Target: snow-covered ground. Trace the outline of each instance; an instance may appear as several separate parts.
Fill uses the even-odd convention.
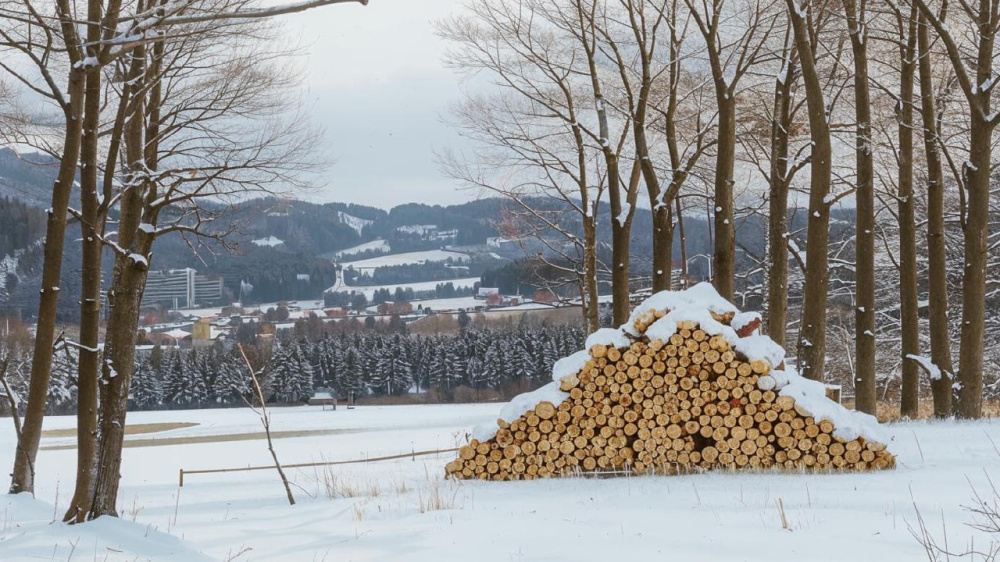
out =
[[[344,268],[351,267],[357,271],[372,270],[379,267],[402,265],[421,264],[439,262],[444,262],[450,259],[454,262],[464,262],[470,259],[467,254],[445,250],[431,250],[425,251],[392,254],[343,264]]]
[[[991,538],[967,526],[973,517],[961,507],[971,502],[974,488],[991,498],[988,477],[998,478],[1000,422],[915,422],[888,426],[900,467],[892,472],[857,474],[717,473],[673,477],[575,478],[509,483],[441,481],[443,466],[451,455],[321,468],[289,469],[298,505],[289,506],[273,471],[188,475],[184,488],[177,488],[178,470],[270,464],[258,421],[247,409],[134,413],[129,424],[193,422],[196,426],[130,436],[125,455],[119,520],[69,527],[52,521],[62,513],[71,490],[75,456],[68,437],[44,437],[38,464],[38,500],[4,497],[0,502],[0,560],[157,561],[234,560],[274,561],[365,560],[565,560],[570,561],[628,558],[655,560],[745,560],[754,561],[927,560],[912,534],[918,509],[939,540],[946,530],[952,550],[962,550],[974,536],[977,548],[985,549]],[[497,418],[499,404],[341,408],[335,412],[306,407],[272,409],[277,451],[284,463],[350,459],[455,446],[468,427]],[[0,464],[11,465],[14,430],[6,423],[0,427]],[[73,417],[50,417],[47,429],[73,428]],[[788,523],[783,529],[779,499]]]
[[[391,251],[389,243],[385,240],[381,239],[378,239],[336,252],[335,257],[340,258],[358,255],[364,252],[369,251],[387,252]]]
[[[433,311],[451,311],[463,309],[467,310],[473,310],[477,307],[482,307],[486,305],[486,300],[470,296],[466,297],[462,297],[435,299],[415,300],[409,303],[416,309],[420,306],[427,308]],[[370,313],[377,313],[379,306],[371,306],[366,310]]]
[[[357,217],[341,211],[338,211],[338,217],[341,223],[351,228],[356,231],[358,235],[361,235],[364,228],[371,225],[374,221]]]
[[[284,241],[275,237],[272,235],[265,238],[255,239],[251,242],[257,246],[261,246],[274,247],[280,245],[284,243]]]
[[[411,289],[416,292],[425,291],[434,291],[437,285],[451,283],[457,289],[474,287],[476,283],[480,282],[480,277],[469,277],[471,278],[452,279],[437,281],[410,283],[394,284],[374,286],[351,286],[338,282],[339,283],[327,291],[332,291],[348,293],[352,292],[365,294],[366,298],[370,300],[373,298],[375,292],[381,289],[385,289],[393,293],[398,286],[404,289]]]

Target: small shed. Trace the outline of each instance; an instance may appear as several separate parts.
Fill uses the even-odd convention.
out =
[[[321,390],[315,392],[312,397],[308,401],[308,405],[313,406],[318,405],[322,406],[325,411],[328,405],[335,411],[337,408],[337,399],[334,393],[329,391]]]

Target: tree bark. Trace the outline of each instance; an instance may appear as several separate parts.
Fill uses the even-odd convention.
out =
[[[612,251],[612,318],[613,325],[618,326],[627,322],[630,314],[629,296],[630,292],[629,283],[630,238],[631,222],[630,217],[631,209],[625,209],[622,204],[620,180],[611,180],[612,173],[617,179],[619,172],[618,156],[609,154],[610,149],[606,149],[605,158],[608,166],[610,207],[611,211]]]
[[[671,279],[673,234],[673,225],[671,224],[670,207],[662,202],[660,198],[651,199],[652,211],[653,235],[653,293],[671,289]]]
[[[51,206],[47,213],[46,237],[44,245],[40,295],[27,401],[22,431],[16,448],[10,493],[34,492],[35,463],[40,442],[51,370],[59,291],[68,207],[77,169],[81,146],[82,112],[86,75],[83,68],[71,68],[66,95],[69,104],[64,108],[65,120],[63,152],[57,177],[53,185]]]
[[[720,296],[733,302],[735,287],[735,235],[733,197],[736,132],[736,108],[734,96],[721,74],[716,79],[716,94],[718,114],[718,138],[714,186],[714,219],[715,233],[713,259],[713,283]]]
[[[94,482],[94,493],[88,519],[93,519],[103,515],[117,516],[116,505],[120,481],[121,457],[126,419],[128,392],[133,372],[134,353],[140,306],[146,279],[146,270],[137,262],[118,255],[115,261],[113,280],[109,288],[109,316],[101,374],[100,416],[97,467]]]
[[[134,355],[141,301],[145,285],[153,234],[139,229],[142,219],[145,198],[155,196],[154,185],[149,181],[148,172],[156,169],[155,162],[146,161],[146,104],[137,98],[130,107],[131,113],[125,125],[124,142],[128,173],[120,205],[118,246],[124,250],[116,252],[111,283],[108,289],[109,311],[101,373],[97,467],[93,487],[93,497],[87,519],[93,519],[103,515],[117,516],[116,505],[120,480],[121,457],[126,423],[128,393],[134,366]],[[129,84],[141,92],[146,69],[146,48],[140,45],[134,49],[129,74]],[[150,218],[150,224],[155,224],[155,219]]]
[[[871,414],[875,413],[877,402],[875,363],[875,293],[874,175],[871,142],[871,116],[868,68],[865,0],[843,0],[853,55],[856,133],[855,153],[856,157],[856,275],[855,320],[855,375],[856,409]],[[905,142],[902,137],[904,116],[900,114],[901,143],[900,154],[900,179],[903,180],[903,168],[907,168],[912,181],[912,169],[903,163]],[[810,270],[813,256],[810,252],[808,256]]]
[[[962,282],[962,320],[960,334],[959,369],[958,376],[959,390],[954,412],[959,418],[980,418],[982,413],[983,361],[988,251],[991,152],[993,131],[997,123],[991,112],[991,99],[995,82],[993,67],[995,36],[997,31],[996,14],[1000,8],[998,0],[980,0],[976,9],[966,3],[959,6],[974,25],[967,26],[970,33],[975,37],[977,54],[974,60],[974,76],[970,76],[967,64],[973,64],[971,50],[963,51],[954,40],[949,29],[928,6],[924,0],[916,0],[922,14],[934,27],[947,50],[949,59],[968,104],[970,129],[969,158],[961,167],[961,182],[966,194],[962,218],[964,250],[964,264]]]
[[[597,278],[596,274],[597,268],[596,245],[596,229],[593,221],[584,220],[583,224],[584,236],[584,251],[583,284],[583,311],[586,327],[589,334],[597,331],[600,327]]]
[[[788,288],[788,263],[787,216],[789,181],[789,142],[792,100],[791,93],[792,83],[795,77],[795,48],[786,48],[784,54],[786,59],[781,73],[775,82],[771,131],[769,179],[769,207],[767,280],[768,286],[767,319],[767,334],[777,344],[784,347],[786,340]]]
[[[100,125],[101,101],[101,72],[87,74],[81,157],[81,207],[82,255],[80,325],[77,384],[77,468],[74,494],[64,517],[65,522],[81,522],[85,520],[93,493],[93,480],[96,456],[98,389],[98,375],[100,366],[99,339],[101,301],[102,253],[103,246],[101,238],[103,232],[98,191],[98,132]],[[105,170],[110,175],[114,170]]]
[[[678,229],[681,266],[680,276],[681,275],[680,285],[682,289],[686,289],[688,284],[687,255],[686,238],[684,226],[683,208],[680,197],[675,197],[675,210],[677,227]]]
[[[901,49],[901,75],[899,112],[897,117],[899,128],[898,205],[901,339],[901,416],[912,418],[917,417],[919,405],[919,365],[906,357],[920,355],[919,328],[919,301],[917,269],[916,226],[913,181],[914,76],[916,64],[916,25],[917,9],[913,7],[907,22],[909,28],[905,48]],[[875,399],[874,376],[873,372],[870,391],[873,409]],[[872,369],[875,364],[872,356]]]
[[[990,160],[993,128],[987,120],[990,104],[987,94],[981,96],[982,110],[972,112],[971,127],[970,162],[965,166],[967,193],[967,209],[964,227],[965,266],[963,274],[962,289],[963,299],[958,381],[960,385],[954,413],[960,418],[975,419],[982,415],[984,328],[986,299],[985,293],[987,262],[990,183]],[[989,64],[977,77],[977,83],[982,83],[990,77]],[[992,41],[989,42],[987,53],[992,53]]]
[[[831,183],[831,148],[830,133],[821,81],[816,65],[810,30],[807,23],[805,9],[800,12],[795,0],[786,0],[801,65],[803,83],[805,88],[812,146],[810,170],[809,221],[807,236],[807,262],[804,288],[802,318],[798,344],[798,370],[808,379],[824,381],[828,272],[829,207],[827,200]]]
[[[927,163],[927,224],[929,307],[929,328],[931,360],[940,371],[941,377],[931,381],[934,415],[939,418],[949,417],[952,413],[952,364],[948,309],[947,256],[944,213],[944,176],[939,146],[937,112],[934,90],[928,23],[921,13],[917,26],[921,111],[924,149]]]

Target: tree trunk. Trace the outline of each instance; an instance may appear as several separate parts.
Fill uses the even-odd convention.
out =
[[[971,126],[970,161],[965,167],[968,196],[966,218],[963,229],[965,256],[962,291],[963,299],[958,381],[960,385],[955,410],[957,417],[971,419],[980,418],[982,411],[984,328],[986,299],[985,293],[988,241],[989,202],[992,127],[986,119],[989,114],[989,94],[981,95],[982,111],[971,111]],[[989,77],[989,68],[977,78],[977,84],[985,82]]]
[[[769,210],[767,279],[768,287],[767,320],[767,335],[783,348],[786,341],[788,289],[788,265],[787,216],[789,181],[789,129],[791,125],[791,89],[795,74],[795,48],[786,48],[785,54],[787,58],[781,73],[775,83],[771,132],[771,145],[769,179]]]
[[[963,3],[960,8],[974,23],[966,29],[975,36],[978,32],[974,76],[969,76],[968,65],[971,61],[971,50],[963,52],[955,42],[946,24],[939,19],[937,13],[929,8],[924,0],[917,0],[917,4],[925,19],[934,26],[947,50],[949,59],[968,103],[970,136],[968,160],[961,166],[962,182],[966,195],[963,207],[962,220],[964,248],[964,264],[962,282],[962,321],[961,325],[958,381],[959,390],[954,412],[959,418],[979,418],[982,413],[984,331],[988,248],[991,156],[993,130],[996,124],[992,121],[991,108],[992,87],[985,86],[994,84],[993,65],[996,26],[997,0],[980,0],[977,10]]]
[[[63,152],[56,181],[53,186],[51,207],[48,211],[42,270],[39,304],[26,409],[21,434],[17,444],[10,493],[34,492],[35,462],[40,442],[50,379],[58,300],[68,206],[75,178],[81,145],[82,112],[85,84],[85,73],[81,67],[70,70],[66,96],[69,101],[65,113],[66,124],[64,134]]]
[[[804,13],[800,13],[795,0],[786,0],[801,64],[803,83],[805,87],[812,145],[810,173],[809,220],[807,236],[807,262],[804,287],[802,316],[798,347],[798,370],[808,379],[824,381],[828,272],[829,208],[827,200],[831,182],[831,141],[821,80],[815,64],[815,57]]]
[[[718,117],[718,138],[714,188],[714,220],[715,232],[713,262],[713,283],[720,296],[733,302],[735,277],[735,234],[733,200],[736,110],[735,99],[722,78],[718,77],[716,81]]]
[[[98,377],[100,366],[99,341],[102,264],[102,221],[98,191],[98,132],[100,125],[101,101],[101,72],[92,72],[87,75],[81,158],[81,206],[82,256],[79,353],[78,363],[77,406],[77,468],[74,494],[64,517],[65,522],[81,522],[85,520],[93,494],[93,480],[96,456],[98,389]],[[106,170],[109,175],[114,170]]]
[[[944,176],[938,140],[937,110],[934,94],[933,74],[930,56],[930,41],[927,20],[920,14],[917,29],[919,49],[919,77],[924,150],[926,155],[928,180],[927,191],[927,243],[928,247],[929,317],[930,347],[931,359],[940,371],[941,377],[931,382],[935,418],[946,418],[952,414],[952,363],[948,313],[947,257],[944,212]]]
[[[593,221],[585,220],[583,225],[584,231],[584,237],[583,308],[584,319],[588,333],[592,333],[600,328],[597,278],[596,273],[597,269],[596,246],[596,229]]]
[[[104,359],[101,366],[101,378],[99,402],[98,451],[93,497],[87,519],[93,519],[103,515],[117,516],[116,508],[130,384],[134,366],[134,355],[141,301],[145,286],[153,233],[140,231],[145,197],[156,195],[146,173],[157,168],[146,160],[145,104],[135,99],[123,135],[128,173],[125,183],[126,188],[121,197],[118,230],[118,244],[125,252],[116,252],[111,282],[108,288],[109,313],[105,339]],[[142,91],[144,74],[146,70],[146,48],[140,45],[134,49],[129,74],[129,83],[138,91]],[[135,255],[143,256],[145,260],[135,259]],[[150,224],[155,224],[155,219],[149,219]]]
[[[619,172],[617,155],[606,155],[606,161],[608,165],[610,206],[611,210],[612,252],[612,321],[614,326],[619,326],[627,322],[630,315],[629,294],[630,296],[629,277],[631,210],[623,207],[621,199],[621,191],[620,181],[610,179],[612,174],[617,178]]]
[[[100,414],[97,469],[94,484],[94,495],[88,518],[93,519],[103,515],[117,516],[116,506],[118,494],[122,451],[126,421],[128,394],[133,370],[135,345],[141,299],[144,290],[147,271],[139,264],[119,255],[115,261],[113,280],[109,289],[109,315],[101,377]]]
[[[860,8],[855,0],[843,0],[853,55],[856,128],[856,188],[855,195],[857,208],[856,229],[855,376],[856,409],[871,414],[875,413],[877,402],[875,363],[875,292],[874,176],[871,143],[871,123],[870,90],[868,78],[867,37],[864,4],[863,0]],[[905,167],[912,180],[912,170],[909,163],[903,164],[905,148],[900,147],[900,178],[902,183]],[[900,114],[900,128],[902,132],[904,116]],[[813,256],[810,252],[807,259],[812,262]],[[901,131],[901,146],[905,146]]]
[[[913,82],[916,63],[916,23],[917,9],[912,7],[909,20],[909,32],[905,49],[901,49],[901,69],[900,102],[898,118],[899,133],[898,199],[900,291],[901,339],[901,416],[912,418],[917,417],[919,405],[919,365],[907,356],[920,356],[919,327],[919,300],[917,270],[916,226],[913,181],[913,137],[914,115]],[[870,391],[873,409],[875,399],[874,376],[873,372]]]
[[[663,203],[659,197],[650,201],[652,208],[653,238],[652,242],[653,260],[653,293],[671,289],[673,230],[670,203]]]
[[[684,222],[681,198],[677,197],[675,200],[675,209],[679,238],[681,269],[680,273],[681,277],[680,283],[681,289],[686,289],[688,285],[687,254],[686,237],[684,227]]]

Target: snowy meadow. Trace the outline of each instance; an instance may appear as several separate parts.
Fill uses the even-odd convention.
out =
[[[520,482],[457,482],[441,479],[449,454],[340,466],[288,469],[298,505],[289,506],[274,471],[187,475],[184,488],[178,486],[178,471],[270,464],[258,417],[246,409],[138,412],[129,418],[136,432],[127,437],[119,521],[104,519],[78,526],[58,524],[71,486],[74,455],[71,417],[51,417],[39,461],[38,498],[4,497],[0,509],[0,560],[138,561],[255,560],[292,561],[347,560],[462,560],[474,553],[476,560],[593,560],[625,553],[656,559],[701,560],[918,560],[928,558],[912,533],[919,532],[918,510],[933,537],[960,551],[974,539],[977,548],[985,548],[992,538],[969,527],[973,489],[988,496],[1000,455],[993,442],[1000,442],[1000,422],[913,422],[888,425],[900,463],[897,471],[861,474],[719,473],[667,477],[575,478]],[[284,464],[344,460],[455,447],[470,427],[497,417],[498,404],[364,407],[323,411],[317,406],[272,409],[276,449]],[[13,448],[13,429],[4,426],[1,448],[6,463]]]

